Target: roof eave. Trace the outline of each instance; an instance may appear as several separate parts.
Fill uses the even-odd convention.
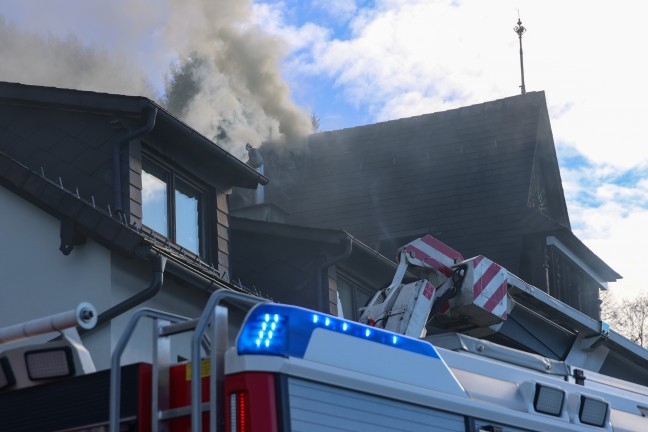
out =
[[[105,115],[116,114],[137,118],[141,117],[143,111],[151,106],[158,109],[157,122],[163,122],[171,126],[208,154],[230,167],[235,177],[233,186],[255,189],[259,185],[266,185],[270,180],[261,174],[167,111],[163,107],[146,97],[121,95],[43,86],[38,86],[6,82],[0,82],[0,103],[13,105],[50,107],[54,109],[92,112]]]
[[[273,222],[262,221],[238,217],[230,217],[231,228],[235,230],[238,229],[248,232],[280,237],[337,245],[346,240],[351,240],[353,244],[352,249],[352,253],[355,251],[359,252],[366,256],[374,259],[389,267],[396,269],[398,264],[368,246],[344,230],[339,230],[309,227]]]
[[[165,122],[186,136],[200,148],[227,165],[231,167],[237,176],[237,180],[233,186],[253,189],[260,185],[268,185],[269,179],[230,153],[225,150],[209,139],[158,105],[151,101],[159,109],[158,119]]]

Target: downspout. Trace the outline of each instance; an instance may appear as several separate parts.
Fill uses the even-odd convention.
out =
[[[98,315],[96,325],[93,329],[87,330],[79,329],[79,334],[84,334],[92,331],[109,322],[116,317],[121,315],[153,297],[159,292],[162,287],[167,260],[163,255],[157,254],[152,262],[153,277],[148,287],[118,304],[111,307]]]
[[[546,289],[546,293],[550,295],[553,295],[550,291],[551,284],[550,283],[550,269],[548,253],[549,254],[548,246],[544,245],[543,247],[544,257],[543,267],[544,271]],[[554,292],[554,298],[557,298]]]
[[[114,200],[114,209],[121,221],[123,210],[122,195],[121,172],[121,159],[122,149],[129,144],[131,140],[148,133],[154,128],[158,109],[154,106],[149,106],[143,110],[148,112],[145,124],[141,127],[130,132],[121,138],[114,144],[113,151],[113,178]]]
[[[353,241],[353,237],[345,237],[345,250],[340,254],[329,259],[316,268],[316,288],[318,299],[318,310],[324,313],[324,298],[328,299],[328,292],[323,294],[323,283],[324,277],[328,275],[327,271],[329,267],[339,262],[340,261],[349,257],[352,251]]]

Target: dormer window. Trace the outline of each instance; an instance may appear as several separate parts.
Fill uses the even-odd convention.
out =
[[[163,164],[143,156],[142,161],[142,223],[156,232],[194,254],[204,256],[205,252],[204,215],[204,201],[205,191],[189,178],[176,172]]]

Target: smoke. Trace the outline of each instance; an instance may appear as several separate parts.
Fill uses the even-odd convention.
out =
[[[291,101],[289,88],[280,75],[279,64],[283,54],[283,47],[279,40],[250,25],[251,19],[251,2],[232,0],[224,2],[202,0],[193,2],[190,10],[184,2],[174,1],[169,15],[174,19],[169,23],[167,37],[169,41],[183,56],[180,62],[172,71],[167,82],[167,105],[190,124],[242,158],[245,143],[249,142],[256,146],[265,140],[282,138],[293,141],[312,132],[312,125],[308,116]]]
[[[310,118],[291,101],[289,88],[280,75],[280,64],[285,52],[281,41],[253,26],[251,0],[146,0],[116,1],[94,5],[82,2],[75,7],[65,7],[65,14],[55,4],[50,7],[27,1],[16,4],[16,8],[24,8],[23,14],[46,29],[56,24],[61,34],[61,21],[68,20],[68,29],[79,28],[79,33],[65,37],[36,35],[9,24],[0,15],[0,56],[0,80],[113,93],[146,96],[160,101],[175,115],[240,158],[246,155],[245,144],[249,142],[255,147],[269,139],[293,141],[312,132]],[[95,47],[87,40],[103,43],[102,36],[111,50]],[[141,14],[142,19],[134,19],[133,13]],[[82,35],[83,28],[90,29]]]
[[[78,38],[72,35],[64,39],[51,35],[47,38],[19,29],[0,16],[0,59],[0,80],[27,84],[71,88],[101,92],[111,92],[130,95],[141,95],[154,98],[156,93],[143,75],[127,58],[101,50],[96,50],[83,44]]]

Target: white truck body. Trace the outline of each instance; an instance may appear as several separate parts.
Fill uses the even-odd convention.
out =
[[[648,396],[648,387],[633,386],[586,371],[585,385],[576,384],[569,366],[526,353],[512,351],[508,362],[464,351],[457,351],[436,347],[431,354],[416,353],[400,347],[362,337],[364,325],[354,338],[340,329],[344,321],[328,317],[330,325],[315,326],[303,356],[240,353],[240,338],[246,338],[245,331],[239,337],[239,348],[230,348],[225,355],[225,377],[239,373],[266,372],[282,378],[277,381],[288,396],[286,411],[290,427],[285,430],[302,431],[362,430],[373,431],[491,431],[579,431],[586,430],[631,431],[648,430],[648,418],[644,418]],[[538,411],[537,398],[538,388],[546,388],[563,394],[562,408],[552,415]],[[584,399],[602,403],[598,407],[608,406],[607,414],[600,413],[601,425],[585,424],[582,411]],[[460,336],[480,345],[482,352],[502,349],[494,344]],[[346,322],[347,327],[360,325]],[[505,356],[506,352],[491,354]]]

